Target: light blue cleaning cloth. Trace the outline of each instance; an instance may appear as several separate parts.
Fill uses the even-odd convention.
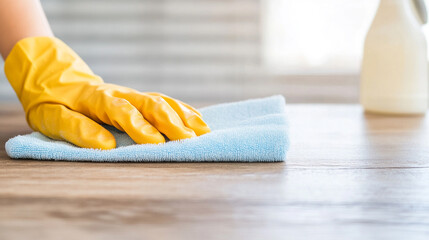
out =
[[[16,136],[6,142],[6,152],[12,158],[24,158],[44,160],[88,161],[101,162],[215,162],[228,161],[251,162],[270,162],[285,161],[289,143],[287,129],[288,124],[285,113],[285,99],[281,96],[272,96],[272,97],[215,105],[200,109],[204,119],[211,128],[212,132],[198,137],[179,141],[172,141],[162,144],[135,144],[126,133],[121,132],[112,127],[107,127],[115,136],[117,143],[117,148],[110,150],[85,149],[63,141],[52,140],[37,132],[26,135]]]

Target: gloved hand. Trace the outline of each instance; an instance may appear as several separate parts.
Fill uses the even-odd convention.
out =
[[[21,40],[14,47],[5,61],[5,73],[22,104],[25,112],[27,121],[31,128],[51,138],[70,142],[78,146],[87,148],[110,149],[117,147],[113,135],[99,124],[103,123],[115,126],[119,130],[124,131],[137,143],[161,143],[165,142],[163,134],[171,140],[190,138],[210,132],[209,128],[198,111],[182,102],[158,93],[144,93],[128,88],[116,85],[104,83],[102,79],[93,73],[80,57],[61,40],[50,37],[34,37]]]

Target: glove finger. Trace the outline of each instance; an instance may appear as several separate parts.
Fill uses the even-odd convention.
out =
[[[190,138],[196,136],[196,133],[190,128],[185,125],[181,118],[167,102],[162,98],[161,94],[155,93],[141,93],[137,91],[130,89],[121,89],[120,91],[116,91],[114,96],[118,98],[126,99],[134,106],[139,110],[144,117],[146,119],[160,132],[164,134],[171,140],[176,140]]]
[[[181,104],[195,113],[201,117],[202,117],[202,114],[197,110],[193,107],[177,99],[172,98],[166,95],[159,93],[147,93],[150,95],[155,96],[159,96],[163,97],[171,106],[170,102],[172,101],[177,102]]]
[[[165,140],[161,133],[145,119],[139,111],[129,102],[125,99],[121,98],[112,97],[108,99],[105,105],[105,111],[106,115],[99,117],[102,121],[108,124],[112,125],[121,130],[125,131],[136,143],[140,144],[144,144],[148,143],[153,144],[164,143]]]
[[[195,137],[196,133],[191,129],[186,126],[180,117],[168,103],[160,96],[149,95],[144,93],[129,93],[124,97],[140,110],[141,114],[159,131],[167,136],[171,140],[177,140]]]
[[[209,127],[204,121],[201,116],[191,109],[186,106],[181,102],[167,96],[162,96],[162,97],[174,110],[180,117],[182,120],[185,126],[192,129],[196,134],[198,136],[208,133],[211,131]]]
[[[93,120],[78,112],[69,109],[62,105],[56,104],[41,104],[28,113],[28,120],[32,128],[53,139],[67,141],[79,147],[101,149],[107,150],[108,149],[112,149],[116,147],[116,143],[115,139],[111,133]]]

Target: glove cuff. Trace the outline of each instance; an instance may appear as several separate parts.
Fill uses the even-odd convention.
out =
[[[67,88],[72,92],[79,91],[76,83],[103,83],[102,79],[94,74],[88,66],[74,51],[58,38],[52,37],[29,37],[21,40],[15,44],[5,61],[4,69],[6,76],[16,93],[23,106],[24,110],[28,116],[28,111],[33,107],[42,103],[53,102],[68,105],[56,96],[50,94],[50,89]]]

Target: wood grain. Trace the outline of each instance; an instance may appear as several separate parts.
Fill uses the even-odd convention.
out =
[[[286,163],[144,163],[87,163],[21,160],[10,160],[4,152],[4,142],[13,135],[29,132],[20,109],[16,106],[0,106],[0,239],[360,239],[429,239],[429,145],[428,118],[423,116],[403,117],[392,117],[364,114],[357,105],[288,105],[292,146]]]

